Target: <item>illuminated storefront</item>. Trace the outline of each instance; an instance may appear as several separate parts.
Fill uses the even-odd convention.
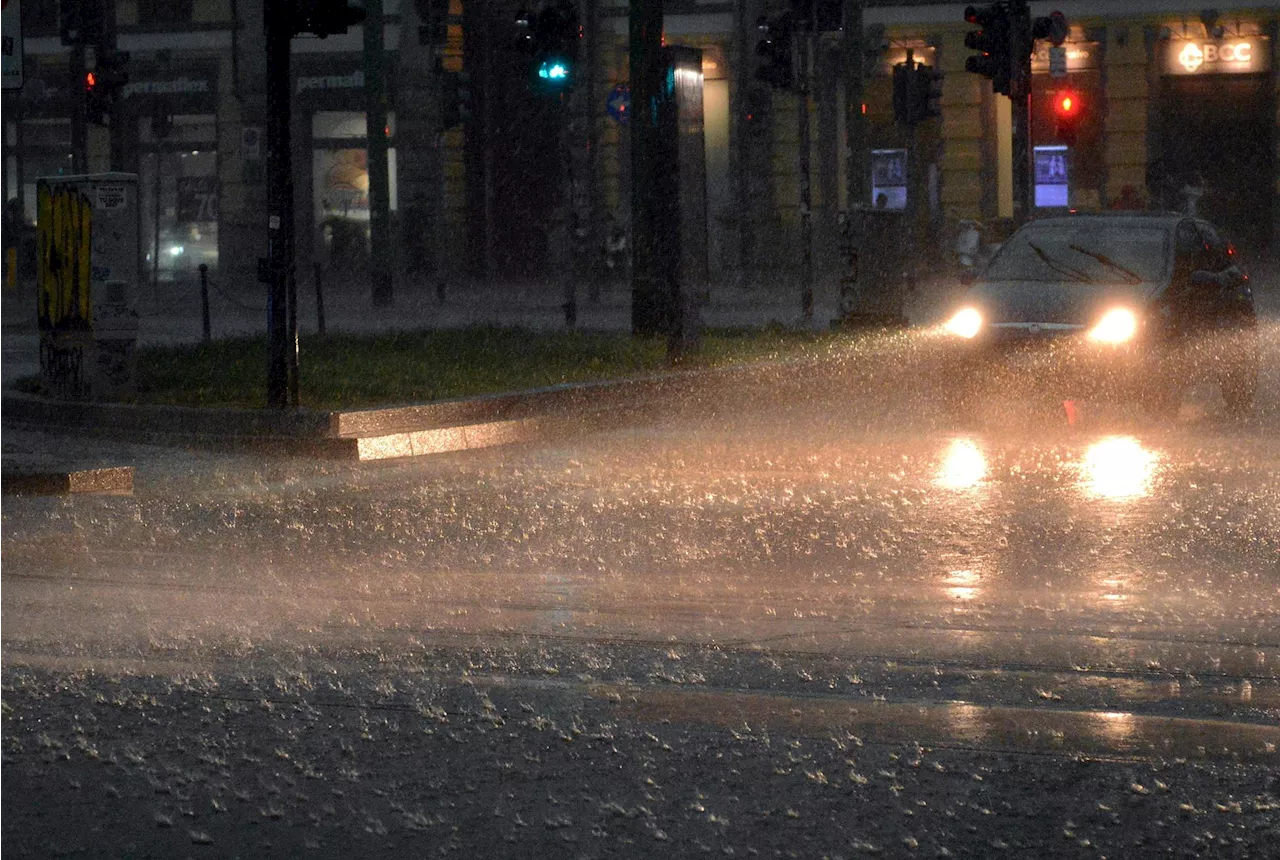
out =
[[[1151,157],[1148,168],[1148,192],[1154,201],[1165,208],[1192,209],[1222,226],[1234,240],[1252,252],[1261,251],[1272,241],[1275,199],[1275,87],[1271,73],[1272,39],[1260,33],[1225,34],[1217,39],[1172,31],[1165,32],[1156,46],[1160,77],[1150,137]]]

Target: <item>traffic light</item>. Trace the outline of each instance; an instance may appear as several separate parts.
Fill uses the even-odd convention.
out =
[[[757,22],[757,29],[760,34],[760,38],[757,44],[757,52],[760,62],[755,74],[756,78],[779,90],[791,87],[793,77],[792,36],[790,19],[783,17],[771,19],[762,15]]]
[[[308,33],[323,39],[328,36],[346,33],[349,27],[361,24],[367,18],[364,8],[349,5],[347,0],[290,0],[293,4],[292,17],[294,34]]]
[[[572,88],[575,76],[578,46],[582,34],[577,9],[572,3],[562,0],[544,7],[535,14],[526,9],[520,11],[515,21],[517,29],[517,48],[533,57],[530,69],[533,88],[546,92],[559,93]]]
[[[943,73],[934,67],[922,64],[918,64],[915,71],[913,97],[914,114],[917,121],[942,116],[940,101],[942,94]]]
[[[85,73],[84,83],[85,115],[88,121],[96,124],[107,125],[113,111],[116,98],[128,82],[129,78],[127,67],[129,56],[128,52],[103,50],[98,53],[95,69]]]
[[[894,65],[893,70],[893,108],[895,120],[900,124],[911,125],[915,124],[914,108],[912,103],[915,73],[914,63],[901,62]]]
[[[441,129],[450,129],[471,121],[473,113],[471,101],[472,93],[469,73],[462,71],[457,72],[443,72],[440,89],[441,99]]]
[[[893,105],[896,122],[908,125],[914,125],[927,119],[941,116],[940,104],[942,73],[933,67],[909,59],[895,65],[893,71]]]
[[[1059,11],[1054,11],[1049,15],[1035,18],[1032,22],[1032,36],[1033,40],[1047,39],[1055,47],[1063,44],[1069,31],[1069,24],[1064,14]]]
[[[1081,119],[1085,111],[1085,105],[1078,93],[1070,90],[1061,90],[1054,96],[1053,109],[1055,124],[1055,136],[1059,141],[1068,145],[1074,145],[1077,139]]]
[[[981,53],[966,58],[965,67],[967,71],[983,75],[991,80],[994,92],[1010,96],[1012,77],[1012,35],[1009,11],[1004,3],[998,2],[985,6],[968,6],[965,10],[965,19],[968,23],[977,25],[980,29],[969,31],[964,39],[966,47]]]

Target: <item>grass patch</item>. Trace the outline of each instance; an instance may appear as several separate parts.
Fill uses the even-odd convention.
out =
[[[305,407],[328,410],[400,405],[581,382],[648,375],[669,370],[664,338],[635,338],[625,333],[571,332],[534,332],[513,328],[477,327],[462,329],[362,335],[346,334],[303,337],[300,346],[300,403]],[[261,407],[266,404],[266,336],[173,347],[149,347],[138,350],[138,402],[209,407]],[[700,352],[686,361],[684,367],[709,367],[819,353],[833,336],[774,327],[761,330],[714,330],[704,333]]]

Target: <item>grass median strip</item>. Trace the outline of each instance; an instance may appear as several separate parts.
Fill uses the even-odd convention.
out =
[[[301,338],[299,399],[304,407],[331,410],[400,405],[585,382],[650,375],[671,369],[667,359],[665,338],[638,338],[615,332],[536,332],[513,328],[477,327],[462,329],[362,335],[344,334]],[[265,404],[267,349],[264,336],[173,347],[149,347],[138,350],[138,402],[207,407],[260,407]],[[761,330],[711,330],[703,334],[700,350],[681,367],[711,367],[820,354],[830,346],[833,336],[775,327]]]

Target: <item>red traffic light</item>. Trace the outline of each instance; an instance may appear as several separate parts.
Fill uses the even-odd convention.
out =
[[[92,71],[88,71],[85,76],[85,86],[86,90],[93,90],[97,85],[97,79],[95,73]]]
[[[1073,93],[1065,93],[1058,96],[1054,106],[1059,116],[1065,117],[1069,117],[1079,113],[1080,105],[1078,98]]]

